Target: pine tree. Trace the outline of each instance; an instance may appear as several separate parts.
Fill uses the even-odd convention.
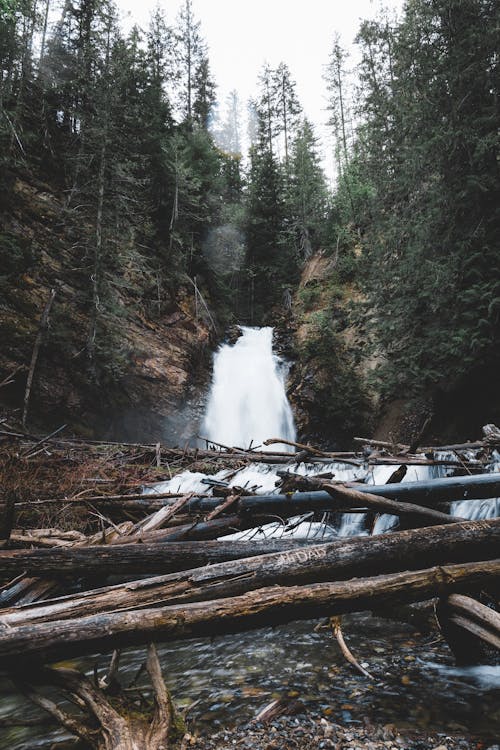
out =
[[[289,178],[287,186],[287,215],[291,233],[291,239],[297,250],[297,255],[306,261],[318,247],[324,235],[324,225],[326,220],[328,208],[328,193],[325,179],[317,149],[317,142],[311,123],[305,118],[300,126],[293,145],[289,169]]]
[[[366,195],[365,257],[366,281],[373,330],[389,361],[383,379],[394,394],[407,387],[414,392],[440,388],[453,372],[453,383],[472,368],[492,366],[498,346],[498,237],[500,174],[495,152],[499,122],[497,35],[499,8],[488,0],[416,0],[407,6],[403,21],[394,27],[385,19],[362,26],[359,39],[362,46],[363,124],[359,131],[359,149],[369,189]]]
[[[299,124],[302,111],[295,89],[296,85],[292,79],[290,71],[287,65],[282,62],[275,71],[271,73],[272,81],[271,88],[272,106],[276,122],[275,131],[275,135],[282,135],[284,148],[284,157],[285,169],[288,169],[289,151],[289,144],[295,133]]]
[[[193,12],[191,0],[184,0],[177,19],[176,40],[176,52],[178,75],[180,84],[177,88],[179,108],[184,119],[190,127],[194,122],[204,128],[208,128],[210,111],[215,101],[215,84],[211,76],[206,45],[200,33],[200,22],[195,19]]]

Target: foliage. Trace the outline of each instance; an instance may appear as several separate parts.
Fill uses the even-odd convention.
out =
[[[7,4],[2,2],[0,30],[0,166],[3,198],[20,169],[35,180],[45,181],[65,196],[59,223],[71,248],[69,260],[72,277],[81,293],[73,303],[75,316],[85,311],[86,324],[79,331],[55,330],[52,345],[70,350],[69,337],[79,337],[77,351],[84,350],[87,373],[98,382],[120,377],[124,362],[120,331],[122,318],[140,309],[161,316],[178,292],[183,274],[195,275],[203,267],[201,251],[205,231],[220,218],[222,197],[228,192],[229,176],[224,172],[222,156],[205,128],[214,96],[205,43],[187,0],[175,28],[169,27],[160,8],[155,9],[146,35],[135,26],[126,37],[117,25],[117,11],[112,1],[77,0],[65,4],[57,21],[45,28],[43,13],[36,12],[36,4],[28,1]],[[26,262],[15,240],[5,235],[2,244],[6,273]],[[233,198],[239,201],[233,180]]]
[[[499,107],[498,4],[489,0],[414,0],[408,4],[400,22],[386,16],[362,24],[358,37],[361,52],[358,121],[355,144],[348,147],[348,157],[340,175],[335,203],[337,228],[351,227],[352,247],[362,247],[362,259],[355,263],[364,299],[363,318],[368,334],[383,362],[379,369],[379,389],[391,396],[451,387],[480,363],[483,368],[493,367],[498,349],[500,274],[498,244],[500,217],[500,173],[498,157]]]
[[[5,283],[27,271],[34,260],[33,253],[30,244],[26,241],[21,240],[17,235],[9,232],[0,232],[0,266],[1,270],[0,277],[0,284]]]
[[[333,304],[317,311],[308,316],[308,334],[299,352],[304,370],[311,370],[311,387],[314,397],[310,407],[312,420],[317,430],[323,434],[345,439],[350,437],[369,425],[372,408],[370,398],[357,366],[355,351],[347,346],[341,334],[345,326],[341,309]]]

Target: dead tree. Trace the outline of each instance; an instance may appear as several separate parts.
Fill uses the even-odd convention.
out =
[[[141,747],[150,750],[164,750],[175,747],[184,734],[184,723],[176,713],[168,690],[164,682],[155,645],[150,643],[145,667],[153,687],[154,709],[146,714],[138,712],[137,707],[120,691],[116,689],[117,681],[114,672],[118,659],[113,655],[110,675],[98,685],[76,670],[60,667],[34,667],[32,663],[23,665],[12,674],[12,680],[21,693],[52,716],[61,726],[84,741],[88,746],[97,750],[136,750]],[[41,692],[44,686],[53,686],[80,709],[79,714],[68,713]]]
[[[370,610],[388,603],[422,601],[437,596],[476,591],[496,585],[500,579],[500,560],[448,565],[333,583],[329,582],[295,586],[270,586],[233,597],[142,609],[125,609],[101,614],[13,626],[0,623],[0,655],[5,665],[13,665],[22,657],[30,655],[51,661],[87,653],[105,652],[125,646],[146,644],[152,640],[170,641],[185,638],[219,635],[281,624],[295,620],[310,619],[344,613]]]

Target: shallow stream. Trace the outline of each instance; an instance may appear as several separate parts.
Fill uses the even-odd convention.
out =
[[[359,675],[345,661],[329,629],[317,629],[317,623],[301,622],[224,637],[174,643],[159,649],[166,681],[178,706],[187,711],[191,727],[204,731],[245,723],[276,697],[286,696],[336,722],[358,724],[366,719],[378,723],[428,730],[473,734],[495,742],[500,736],[500,666],[454,669],[452,656],[435,631],[424,636],[412,625],[359,614],[343,617],[343,633],[357,659],[372,675],[373,680]],[[267,436],[294,440],[293,418],[285,396],[283,364],[272,353],[272,329],[243,329],[243,335],[234,346],[222,346],[215,360],[213,383],[204,427],[206,438],[226,444],[247,447],[261,443]],[[312,519],[310,515],[235,535],[241,538],[285,537],[290,535],[320,540],[366,533],[362,514],[330,515]],[[365,481],[371,484],[384,484],[396,466],[353,466],[336,462],[290,465],[290,470],[303,474],[332,473],[336,479]],[[273,467],[255,464],[236,473],[224,470],[209,479],[267,493],[274,492],[277,478]],[[39,726],[0,728],[0,749],[25,750],[46,746],[50,738],[61,737],[63,733]],[[35,718],[43,715],[15,691],[9,682],[0,683],[0,720],[5,717]],[[151,491],[207,492],[207,476],[186,471]],[[499,500],[476,502],[466,500],[458,508],[460,516],[487,517],[499,514]],[[123,652],[121,676],[125,684],[132,683],[145,658],[144,649]],[[415,481],[445,475],[444,467],[410,466],[403,481]],[[102,672],[107,665],[104,657],[83,660],[76,665],[92,673],[96,659]],[[380,516],[373,533],[389,531],[393,520],[391,516]],[[147,681],[140,677],[137,682],[137,696],[148,693]],[[499,470],[496,460],[490,470]]]

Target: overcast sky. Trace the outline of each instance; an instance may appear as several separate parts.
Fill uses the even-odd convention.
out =
[[[376,15],[380,6],[379,0],[310,0],[295,3],[288,0],[193,0],[194,15],[201,23],[201,31],[208,44],[211,69],[218,86],[218,99],[223,102],[229,90],[237,89],[242,103],[255,94],[258,74],[265,62],[275,67],[281,61],[287,63],[297,84],[297,91],[306,114],[317,127],[318,135],[324,136],[323,126],[327,116],[325,112],[325,86],[322,75],[330,53],[334,33],[339,32],[344,46],[352,46],[361,20]],[[126,27],[136,22],[147,29],[151,9],[157,4],[157,0],[116,0],[126,19]],[[168,24],[174,21],[183,0],[162,0],[159,5],[164,9]],[[399,10],[403,0],[385,0],[384,6]]]

